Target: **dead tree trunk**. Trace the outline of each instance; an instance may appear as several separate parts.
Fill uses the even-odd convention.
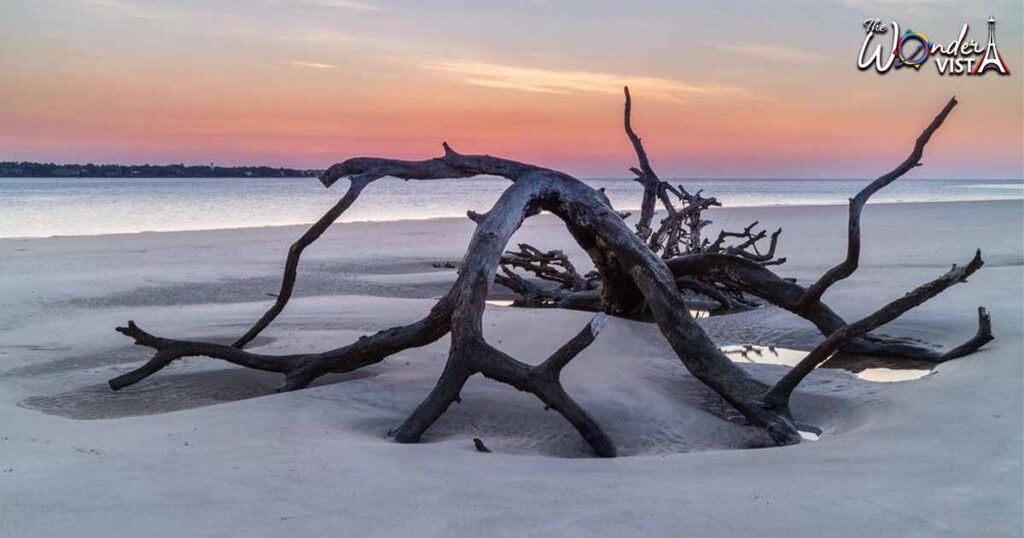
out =
[[[569,261],[531,248],[520,248],[526,259],[502,257],[509,240],[525,219],[545,209],[558,216],[593,261],[601,279],[601,309],[632,314],[642,304],[683,364],[694,376],[724,398],[753,425],[761,427],[774,445],[797,443],[800,439],[788,407],[789,396],[802,379],[836,350],[850,345],[868,345],[867,333],[968,277],[982,265],[980,253],[966,267],[955,269],[856,323],[847,324],[809,291],[772,274],[757,255],[746,251],[766,234],[752,232],[753,225],[740,235],[745,241],[734,247],[713,246],[712,251],[665,259],[650,246],[650,216],[642,219],[645,225],[632,232],[604,195],[565,173],[486,155],[460,155],[445,144],[442,157],[418,161],[358,157],[330,167],[320,179],[327,188],[342,178],[350,179],[349,191],[338,205],[320,219],[290,250],[281,292],[273,307],[233,346],[152,336],[132,322],[116,330],[156,352],[151,359],[141,367],[109,381],[114,391],[146,378],[180,357],[201,356],[225,360],[238,365],[285,374],[284,390],[300,389],[324,374],[350,371],[373,364],[406,349],[425,345],[452,334],[447,364],[433,391],[392,434],[398,442],[415,442],[459,397],[466,380],[478,374],[537,396],[547,406],[562,414],[599,456],[615,456],[615,446],[596,421],[567,394],[559,380],[562,369],[595,339],[607,320],[601,313],[571,340],[535,367],[514,358],[489,345],[483,337],[482,318],[489,289],[503,260],[577,289],[572,293],[594,293],[587,277],[579,275]],[[473,177],[479,175],[501,176],[513,182],[487,213],[468,213],[477,225],[453,286],[423,319],[408,325],[386,329],[342,347],[320,353],[269,356],[239,349],[268,326],[289,300],[300,254],[355,200],[366,185],[384,176],[421,180]],[[827,337],[807,358],[772,388],[753,378],[725,356],[690,315],[680,289],[679,278],[724,284],[787,308],[813,321]],[[943,357],[963,356],[991,339],[987,315],[982,308],[979,335]],[[640,174],[655,178],[640,142],[629,126],[629,104],[627,92],[626,126],[641,161]],[[951,102],[918,143],[921,148],[956,103]],[[658,180],[653,196],[672,206],[667,194],[673,191]],[[820,280],[822,291],[849,269],[846,261],[842,270]],[[706,206],[698,192],[688,203]],[[679,231],[668,234],[682,241]]]

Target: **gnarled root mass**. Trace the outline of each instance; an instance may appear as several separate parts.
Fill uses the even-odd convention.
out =
[[[178,358],[196,356],[220,359],[242,366],[280,373],[286,378],[281,390],[298,390],[323,375],[366,367],[404,350],[426,345],[452,334],[447,363],[433,391],[392,434],[398,442],[416,442],[459,396],[466,381],[476,373],[532,394],[569,421],[598,456],[615,456],[615,445],[595,420],[570,397],[560,382],[560,371],[595,339],[608,320],[602,312],[556,352],[534,366],[510,356],[489,344],[483,337],[482,318],[490,286],[496,281],[519,292],[527,305],[574,307],[630,316],[642,311],[654,321],[687,370],[736,408],[750,424],[762,428],[773,444],[793,444],[801,440],[789,409],[789,397],[805,376],[839,349],[941,362],[968,354],[992,339],[988,314],[979,308],[979,334],[946,354],[872,336],[868,333],[965,279],[982,266],[980,252],[966,265],[954,268],[855,323],[847,323],[820,301],[826,289],[855,271],[860,250],[859,213],[869,196],[918,164],[924,145],[956,104],[952,99],[919,139],[906,163],[872,183],[851,202],[848,257],[807,289],[774,274],[767,266],[783,261],[773,256],[780,231],[772,233],[765,252],[755,246],[769,235],[751,225],[741,232],[723,232],[713,241],[700,237],[707,222],[700,213],[718,202],[659,180],[630,124],[631,103],[627,89],[625,127],[641,164],[634,171],[645,192],[639,221],[632,231],[601,192],[562,172],[486,155],[462,155],[445,144],[443,157],[419,161],[356,157],[331,167],[320,178],[326,188],[344,177],[351,181],[347,195],[290,248],[280,291],[274,304],[247,333],[231,346],[153,336],[132,322],[116,330],[156,352],[144,366],[109,381],[114,391],[148,377]],[[272,322],[288,303],[302,250],[322,234],[374,180],[387,176],[417,180],[472,177],[480,175],[501,176],[513,182],[487,213],[468,212],[476,226],[454,284],[422,320],[359,338],[348,345],[319,353],[276,355],[252,353],[241,349]],[[749,295],[786,309],[811,321],[827,338],[773,387],[754,379],[725,356],[690,315],[681,290],[688,289],[732,307],[746,303]],[[525,218],[547,210],[560,218],[597,270],[582,276],[563,253],[520,244],[518,251],[505,252],[508,242]],[[546,289],[515,274],[521,269],[558,286]],[[652,226],[655,202],[660,200],[667,214],[656,229]]]

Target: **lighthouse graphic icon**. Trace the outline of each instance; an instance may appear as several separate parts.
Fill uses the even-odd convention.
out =
[[[979,75],[984,73],[990,69],[995,69],[1002,75],[1008,75],[1009,71],[1003,59],[996,46],[995,39],[995,26],[996,22],[994,17],[990,16],[988,20],[988,44],[983,58],[975,66],[971,73],[973,75]]]

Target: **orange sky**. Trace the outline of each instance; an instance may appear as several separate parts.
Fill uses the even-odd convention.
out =
[[[634,161],[621,127],[622,84],[630,84],[635,98],[635,120],[656,168],[666,177],[856,177],[879,175],[906,156],[918,132],[954,93],[962,103],[933,142],[916,177],[1021,178],[1024,114],[1020,2],[956,3],[921,0],[907,4],[862,0],[793,3],[725,2],[710,6],[666,1],[608,3],[579,1],[453,2],[420,3],[379,0],[134,1],[130,0],[6,0],[0,10],[0,160],[248,164],[323,167],[347,157],[366,154],[416,158],[438,155],[442,139],[464,152],[485,152],[562,168],[584,176],[623,176]],[[880,75],[855,68],[866,17],[897,21],[944,43],[954,39],[964,21],[972,24],[971,36],[982,41],[989,13],[998,17],[998,45],[1012,72],[1011,76],[940,77],[933,64]]]

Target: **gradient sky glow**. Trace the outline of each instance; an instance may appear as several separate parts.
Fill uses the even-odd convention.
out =
[[[635,123],[663,177],[875,177],[905,158],[917,134],[952,94],[962,103],[930,145],[917,178],[1021,178],[1024,173],[1024,10],[1019,0],[982,2],[859,0],[779,3],[729,0],[719,2],[551,0],[492,1],[318,0],[1,0],[0,5],[0,159],[73,162],[265,164],[320,168],[356,154],[422,158],[438,155],[442,139],[463,152],[490,153],[562,169],[584,176],[625,177],[635,160],[621,127],[622,84],[629,84],[635,99]],[[894,20],[944,44],[954,39],[965,21],[971,24],[971,38],[984,42],[988,15],[996,15],[998,46],[1011,71],[1011,76],[940,77],[931,61],[919,71],[904,69],[881,75],[855,68],[866,18]]]

